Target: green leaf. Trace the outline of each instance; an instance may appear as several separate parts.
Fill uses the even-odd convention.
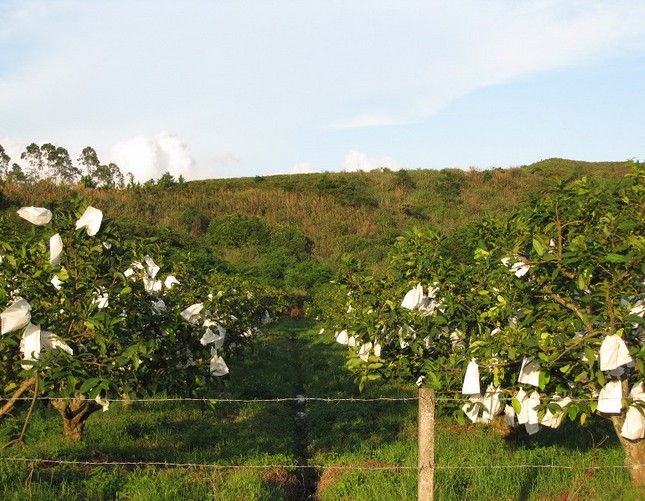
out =
[[[577,280],[577,286],[579,290],[583,290],[585,289],[587,284],[586,283],[585,275],[582,273],[578,275]]]
[[[604,386],[606,383],[606,381],[604,373],[602,371],[598,370],[596,373],[596,378],[600,386]]]
[[[532,244],[534,249],[538,256],[543,256],[545,252],[545,248],[543,244],[536,238],[533,238]]]
[[[595,352],[592,347],[588,345],[584,347],[584,353],[586,358],[590,369],[592,369],[596,358]]]
[[[89,399],[93,399],[97,397],[95,396],[98,396],[101,390],[101,386],[96,386],[92,388],[88,394],[87,398]]]
[[[541,370],[539,374],[539,389],[544,390],[546,386],[549,382],[551,378],[550,373],[544,370]]]
[[[573,404],[569,406],[567,410],[568,417],[571,421],[575,420],[578,414],[579,410],[577,405]]]
[[[79,390],[80,393],[83,394],[87,393],[87,391],[96,386],[100,382],[99,378],[90,378],[85,381],[81,386]]]
[[[101,322],[94,318],[90,318],[86,319],[85,324],[89,329],[94,330],[100,329],[102,326]]]
[[[623,255],[614,253],[610,253],[605,256],[605,261],[613,263],[622,263],[627,262],[627,257]]]
[[[550,356],[547,354],[543,352],[539,352],[538,355],[539,359],[540,359],[545,362],[550,362]]]
[[[629,230],[638,227],[638,223],[636,221],[630,220],[623,220],[618,223],[617,228],[621,230]]]

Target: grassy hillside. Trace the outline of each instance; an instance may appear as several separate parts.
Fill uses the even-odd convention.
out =
[[[487,214],[503,214],[551,183],[551,178],[584,176],[617,179],[629,170],[627,162],[606,162],[592,163],[558,159],[550,159],[519,168],[463,171],[458,169],[430,170],[416,170],[282,175],[250,178],[203,180],[169,185],[145,185],[123,190],[94,190],[81,187],[75,188],[104,210],[108,217],[140,221],[143,230],[151,225],[167,226],[183,236],[202,237],[206,235],[210,221],[234,213],[260,217],[270,225],[289,225],[300,229],[313,243],[313,254],[320,259],[335,259],[345,251],[374,249],[373,239],[378,244],[412,225],[432,224],[449,231],[462,223]],[[41,182],[41,186],[5,185],[2,189],[5,207],[26,204],[43,205],[69,195],[70,188]]]
[[[1,186],[1,206],[8,218],[15,218],[15,208],[26,205],[54,207],[65,199],[79,195],[103,210],[107,217],[114,218],[129,226],[135,234],[147,235],[162,234],[173,245],[201,252],[207,257],[246,275],[274,285],[304,292],[313,285],[329,280],[343,253],[352,252],[368,263],[377,264],[385,257],[394,238],[411,226],[435,225],[448,233],[463,224],[488,214],[502,216],[551,184],[554,178],[593,177],[616,181],[629,171],[629,162],[602,162],[594,163],[557,159],[551,159],[518,168],[462,171],[458,169],[430,170],[415,170],[304,174],[178,182],[167,174],[156,182],[128,186],[124,189],[93,189],[83,186],[56,185],[45,180],[35,184],[5,184]]]

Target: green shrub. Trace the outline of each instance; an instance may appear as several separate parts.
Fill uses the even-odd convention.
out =
[[[267,223],[262,219],[256,216],[249,216],[237,213],[220,218],[214,219],[209,223],[207,232],[209,241],[216,246],[232,247],[236,248],[252,245],[266,245],[270,237],[270,229]]]

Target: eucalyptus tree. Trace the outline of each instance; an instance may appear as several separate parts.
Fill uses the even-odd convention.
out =
[[[50,179],[61,182],[71,183],[77,180],[80,174],[80,170],[72,161],[68,152],[65,148],[48,143],[41,144],[31,143],[21,155],[21,159],[28,163],[29,168],[26,174],[27,178],[33,181],[44,179]]]
[[[47,177],[63,183],[72,183],[77,181],[80,175],[80,170],[72,161],[68,152],[65,148],[48,143],[41,145],[41,152],[43,152],[45,158],[47,171]]]
[[[28,166],[24,175],[30,180],[36,180],[41,179],[46,176],[44,172],[45,166],[44,156],[39,145],[35,143],[31,143],[26,147],[25,151],[21,153],[21,160],[27,162]]]
[[[81,179],[84,184],[95,187],[104,188],[122,187],[124,184],[124,177],[119,167],[114,163],[102,164],[99,159],[97,152],[92,147],[88,146],[82,150],[77,162],[81,165],[85,172]]]
[[[11,158],[6,152],[3,146],[0,143],[0,176],[4,178],[6,174],[9,169]]]

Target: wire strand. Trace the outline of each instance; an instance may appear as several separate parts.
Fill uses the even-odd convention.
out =
[[[366,403],[373,402],[396,402],[419,401],[419,396],[405,397],[371,397],[365,398],[347,397],[343,398],[323,397],[309,397],[300,395],[295,397],[257,398],[252,399],[189,397],[171,397],[128,399],[103,399],[111,403],[125,402],[134,403],[192,402],[213,403],[264,403],[295,402],[299,403],[310,402],[323,402],[327,403],[344,402]],[[434,400],[438,402],[458,402],[463,403],[469,401],[470,395],[463,395],[459,397],[436,396]],[[75,397],[37,397],[36,400],[43,401],[59,400],[68,401],[75,400]],[[571,403],[586,402],[596,402],[599,398],[581,398],[571,398]],[[540,397],[540,403],[555,402],[561,402],[561,398],[547,397]],[[499,396],[499,401],[508,402],[513,400],[514,396]],[[19,397],[15,401],[32,401],[34,397]],[[10,400],[0,396],[0,402]],[[478,397],[489,398],[483,395],[475,395]]]
[[[276,468],[291,469],[321,469],[383,471],[419,470],[418,466],[389,465],[385,466],[367,465],[354,466],[350,465],[334,465],[312,464],[304,465],[282,464],[250,465],[226,465],[206,463],[181,463],[160,461],[154,462],[128,461],[85,461],[16,457],[0,457],[0,461],[7,461],[31,463],[42,463],[46,465],[108,466],[115,466],[181,468],[217,469],[272,469]],[[645,465],[636,464],[631,466],[623,465],[609,465],[575,466],[544,464],[520,464],[516,465],[487,465],[465,466],[435,465],[434,470],[472,470],[533,468],[544,469],[587,470],[622,469],[637,468]]]

